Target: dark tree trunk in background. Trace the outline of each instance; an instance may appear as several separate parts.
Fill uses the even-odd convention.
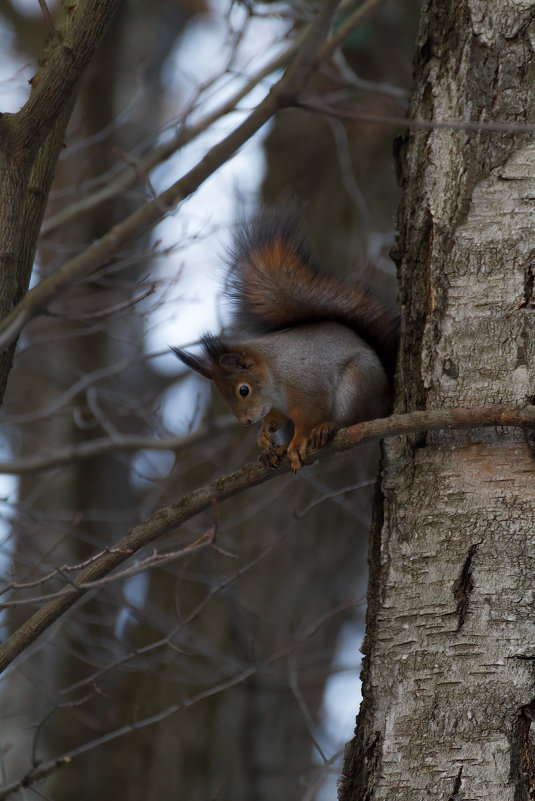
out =
[[[54,192],[60,196],[59,208],[77,188],[112,169],[118,160],[117,152],[128,153],[141,142],[156,140],[165,94],[161,86],[161,68],[190,14],[180,3],[157,8],[150,2],[134,4],[124,0],[103,41],[96,62],[89,67],[65,141],[67,150],[56,168],[50,211],[55,212]],[[139,256],[130,267],[73,288],[53,307],[59,318],[37,320],[25,337],[7,389],[5,411],[16,416],[22,397],[32,398],[35,409],[46,409],[73,380],[143,353],[145,329],[142,315],[125,313],[99,316],[101,309],[125,306],[140,290],[138,280],[150,270],[149,259],[142,254],[151,245],[148,237],[138,243]],[[19,495],[22,512],[17,528],[15,563],[31,564],[37,542],[45,563],[54,564],[84,561],[95,546],[103,549],[115,541],[137,519],[137,498],[129,461],[103,455],[56,471],[37,482],[31,474],[20,479]],[[10,758],[10,769],[26,770],[36,721],[56,704],[58,697],[45,689],[43,678],[58,691],[80,680],[109,654],[106,638],[116,639],[122,611],[126,605],[122,587],[115,587],[86,605],[78,619],[65,626],[53,648],[11,680],[9,692],[3,700],[4,708],[29,710],[26,727],[17,716],[12,737],[18,749]],[[85,443],[111,429],[140,434],[147,430],[139,412],[153,376],[142,358],[127,369],[74,396],[71,414],[49,415],[24,423],[20,444],[20,455],[33,454],[36,443]],[[40,733],[38,753],[42,759],[63,751],[86,736],[87,726],[110,727],[135,708],[141,672],[107,675],[105,692],[93,695],[90,720],[71,705],[76,692],[63,695],[64,711],[51,717]],[[58,269],[67,254],[80,251],[137,206],[146,189],[140,185],[131,196],[103,204],[40,242],[40,274]],[[86,757],[82,785],[76,772],[56,774],[50,781],[50,790],[55,799],[92,799],[106,791],[124,799],[139,798],[129,760],[105,759],[95,750]],[[139,639],[154,634],[150,622],[132,612],[122,631]],[[11,613],[11,630],[25,615],[25,609]],[[130,112],[122,124],[115,124],[130,104]],[[154,736],[148,729],[143,733],[151,744]],[[132,53],[139,62],[138,69],[133,69]],[[112,122],[107,136],[100,136]],[[125,395],[133,401],[125,405]]]
[[[362,698],[355,739],[348,745],[340,801],[403,801],[468,798],[472,801],[527,801],[534,796],[533,743],[530,729],[535,707],[535,617],[533,613],[533,560],[535,553],[535,466],[531,445],[521,432],[509,430],[442,433],[389,442],[385,449],[382,515],[377,512],[370,554],[371,571]],[[403,323],[397,402],[398,411],[496,403],[520,405],[531,401],[535,389],[533,285],[533,255],[535,251],[535,146],[531,135],[481,131],[421,130],[408,133],[399,144],[399,167],[403,198],[398,217],[400,294]],[[535,5],[492,0],[482,4],[435,0],[425,5],[417,44],[416,83],[409,111],[410,118],[534,123],[534,39]]]

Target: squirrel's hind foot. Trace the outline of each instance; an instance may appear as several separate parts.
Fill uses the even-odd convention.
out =
[[[311,431],[309,441],[312,449],[317,449],[324,447],[333,437],[337,429],[336,425],[329,420],[314,427]]]

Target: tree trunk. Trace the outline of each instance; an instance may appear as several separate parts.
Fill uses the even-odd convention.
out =
[[[382,512],[376,515],[370,555],[371,577],[363,675],[363,700],[354,740],[348,745],[340,801],[451,799],[526,801],[535,795],[531,726],[534,712],[535,617],[533,613],[533,557],[535,553],[535,466],[530,442],[517,430],[435,434],[395,441],[385,448]],[[521,133],[433,129],[410,132],[400,144],[400,180],[404,194],[398,218],[400,297],[403,316],[397,411],[491,403],[521,405],[532,401],[535,384],[532,354],[535,343],[532,296],[535,246],[535,148],[531,136]],[[535,5],[492,0],[486,3],[433,0],[424,8],[416,55],[416,84],[409,117],[446,121],[534,122],[532,39]]]

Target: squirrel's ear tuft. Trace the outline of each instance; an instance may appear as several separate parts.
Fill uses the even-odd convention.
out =
[[[231,347],[224,343],[218,336],[206,333],[202,335],[200,341],[204,356],[208,360],[213,364],[217,364],[222,356],[231,352]]]
[[[210,380],[214,380],[214,369],[221,356],[229,352],[229,348],[218,337],[210,334],[206,334],[201,337],[201,352],[198,356],[183,348],[169,347],[181,361],[196,372]]]
[[[186,349],[170,346],[170,348],[180,361],[204,377],[211,380],[212,378],[213,363],[211,363],[202,356],[197,356],[191,353]]]

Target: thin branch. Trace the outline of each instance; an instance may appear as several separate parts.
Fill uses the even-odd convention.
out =
[[[334,107],[324,103],[306,100],[296,102],[296,107],[315,113],[319,113],[342,120],[350,120],[367,124],[422,130],[449,130],[465,132],[511,133],[526,134],[535,134],[535,123],[506,122],[489,120],[485,121],[457,121],[414,119],[398,116]]]
[[[331,757],[321,765],[313,782],[309,785],[301,799],[301,801],[313,801],[318,797],[317,794],[318,789],[327,775],[339,776],[341,772],[341,758],[344,753],[344,748],[341,748],[333,753]],[[337,761],[340,760],[340,765],[336,766]]]
[[[62,577],[76,590],[80,589],[87,590],[102,586],[111,582],[123,580],[143,572],[148,568],[159,567],[170,562],[187,557],[198,551],[211,546],[216,549],[214,531],[210,530],[203,534],[196,540],[177,551],[160,553],[156,552],[123,570],[90,582],[81,582],[77,577],[71,578],[68,574],[73,570],[68,566],[67,570],[60,566],[52,573],[42,578],[42,583],[54,577]],[[61,597],[63,590],[7,602],[0,602],[0,610],[27,605],[33,605]],[[108,548],[87,561],[88,564],[97,561],[103,553],[115,552],[115,549]],[[122,554],[128,558],[133,553],[127,552]],[[19,589],[19,585],[13,584],[12,589]]]
[[[84,461],[104,454],[116,452],[127,453],[142,451],[164,451],[177,452],[197,445],[207,440],[212,439],[236,426],[236,420],[230,414],[210,424],[209,428],[205,428],[189,435],[160,438],[131,435],[120,435],[112,437],[103,437],[52,451],[45,456],[23,457],[0,462],[0,474],[13,475],[22,475],[46,471],[72,463]]]
[[[232,473],[224,475],[184,496],[178,503],[157,511],[147,520],[131,529],[121,540],[77,576],[77,585],[95,581],[108,575],[128,558],[158,538],[169,533],[210,506],[214,500],[221,501],[249,488],[263,483],[291,470],[286,458],[277,470],[273,471],[259,463],[250,463]],[[333,453],[350,449],[358,444],[388,437],[425,431],[451,430],[490,426],[513,427],[535,430],[535,406],[530,405],[519,409],[500,406],[474,407],[463,407],[451,410],[422,411],[361,423],[339,431],[331,444],[319,451],[312,451],[305,461],[305,465]],[[66,588],[59,598],[48,603],[33,615],[0,646],[0,673],[78,600],[88,591],[78,586]]]
[[[308,504],[300,511],[295,510],[293,514],[294,519],[298,520],[302,518],[318,505],[332,499],[356,490],[364,489],[375,484],[375,478],[361,481],[356,483],[336,490],[330,491],[325,490],[320,497],[315,499]]]
[[[323,763],[327,763],[328,759],[321,745],[319,738],[319,734],[299,685],[297,663],[295,651],[291,653],[288,658],[288,681],[290,689],[297,703],[313,744],[322,759]]]
[[[434,129],[514,133],[535,133],[535,125],[527,123],[509,123],[497,121],[479,121],[451,122],[436,120],[411,119],[406,117],[339,109],[327,105],[304,101],[294,104],[299,108],[339,119],[398,128],[421,129]],[[156,147],[138,160],[139,167],[147,172],[162,163],[219,119],[235,110],[237,103],[253,90],[263,78],[285,65],[296,49],[295,44],[262,70],[244,87],[218,109],[207,115],[196,124],[184,129],[167,142]],[[139,174],[136,169],[128,168],[107,183],[103,188],[84,198],[71,204],[43,222],[40,235],[46,236],[107,200],[115,197],[138,182]],[[381,91],[381,87],[374,87],[373,91]]]
[[[76,691],[94,688],[96,682],[110,671],[138,659],[138,669],[144,669],[139,663],[144,657],[145,670],[148,663],[146,657],[167,646],[174,647],[173,642],[177,636],[197,618],[215,596],[226,589],[255,567],[278,548],[287,535],[283,534],[247,563],[232,573],[224,577],[215,585],[210,587],[202,599],[185,617],[181,617],[178,623],[162,637],[119,657],[103,666],[98,668],[88,675],[58,692],[59,697],[64,698]],[[68,705],[69,701],[61,701],[58,705],[55,704],[46,711],[36,727],[36,732],[50,718],[56,709]],[[37,760],[33,760],[33,765],[37,764]],[[34,749],[36,746],[36,739],[34,739]]]
[[[319,53],[319,58],[323,61],[327,61],[334,53],[337,48],[343,45],[356,28],[360,26],[370,18],[381,6],[385,4],[386,0],[365,0],[349,17],[345,22],[325,44]]]
[[[60,756],[42,763],[34,767],[21,779],[0,787],[0,797],[2,801],[21,788],[31,786],[41,781],[54,773],[60,768],[72,762],[72,760],[80,755],[119,738],[160,722],[182,710],[233,687],[243,682],[257,671],[258,665],[251,665],[228,679],[223,681],[184,700],[169,706],[165,709],[148,717],[130,724],[125,725],[91,741]]]
[[[56,32],[54,22],[47,4],[45,0],[38,0],[45,22],[46,26],[51,37],[55,36]]]
[[[49,417],[65,407],[67,403],[78,395],[86,391],[94,384],[118,373],[151,357],[147,354],[137,354],[131,357],[126,357],[114,364],[108,365],[81,376],[61,395],[57,397],[46,406],[36,411],[19,414],[11,414],[5,422],[10,425],[23,424],[32,421]]]
[[[18,583],[13,580],[0,589],[0,596],[7,592],[14,590],[20,590],[31,589],[49,581],[55,578],[60,574],[80,571],[101,557],[102,553],[110,551],[109,547],[102,550],[82,562],[74,564],[64,564],[46,574],[41,576],[37,579],[25,582]]]

